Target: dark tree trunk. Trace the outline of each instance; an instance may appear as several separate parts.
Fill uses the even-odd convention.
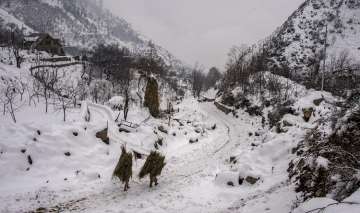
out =
[[[15,124],[17,122],[16,119],[14,110],[12,101],[9,102],[10,108],[10,113],[12,118]]]
[[[125,98],[124,111],[124,119],[126,122],[128,114],[129,110],[129,95],[127,90],[126,92]]]
[[[66,108],[67,107],[63,106],[63,120],[65,123],[66,119]]]

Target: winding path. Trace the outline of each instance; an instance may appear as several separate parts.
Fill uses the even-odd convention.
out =
[[[68,210],[83,212],[118,212],[122,210],[126,212],[194,212],[213,211],[218,212],[230,206],[231,202],[226,199],[219,197],[218,193],[210,194],[206,195],[206,200],[199,200],[197,192],[191,193],[187,192],[202,185],[205,179],[209,187],[214,187],[214,180],[216,171],[230,155],[236,147],[241,141],[236,140],[242,135],[247,134],[246,128],[236,129],[237,124],[234,119],[220,111],[211,103],[202,103],[199,108],[202,113],[211,117],[216,121],[218,133],[216,137],[211,138],[207,141],[196,144],[189,148],[190,144],[186,146],[187,151],[183,152],[167,153],[167,164],[159,180],[160,185],[152,189],[148,188],[148,179],[139,182],[136,177],[132,182],[130,190],[125,194],[119,187],[115,187],[110,183],[100,187],[99,191],[81,196],[77,202],[58,204]],[[112,140],[123,142],[117,133],[116,125],[112,121],[113,116],[111,110],[104,106],[93,104],[88,105],[90,112],[109,119],[109,135]],[[137,150],[142,148],[132,146],[130,142],[126,144],[132,149]]]

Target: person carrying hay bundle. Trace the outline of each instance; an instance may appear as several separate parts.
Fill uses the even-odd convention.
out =
[[[141,170],[139,174],[139,178],[141,179],[145,177],[147,175],[149,175],[150,179],[150,187],[152,187],[153,183],[156,185],[158,185],[157,176],[159,176],[161,174],[162,170],[166,163],[165,162],[165,156],[162,156],[159,152],[153,151],[151,151],[150,155],[147,157],[146,161]]]
[[[130,188],[129,185],[129,181],[132,176],[132,154],[131,152],[127,153],[126,150],[126,149],[123,145],[122,148],[122,152],[119,160],[115,169],[113,173],[113,177],[115,177],[119,178],[121,182],[125,184],[124,187],[124,191],[126,191]]]

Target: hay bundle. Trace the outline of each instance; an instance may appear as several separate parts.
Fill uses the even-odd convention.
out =
[[[149,174],[150,178],[150,187],[152,187],[152,183],[154,182],[156,186],[157,184],[157,175],[158,177],[161,173],[166,163],[165,162],[165,156],[163,156],[158,152],[154,151],[153,150],[147,158],[146,161],[141,170],[139,174],[139,178],[141,179],[145,177],[145,176]]]
[[[150,114],[154,117],[159,117],[160,113],[159,107],[160,107],[159,91],[158,93],[159,88],[158,84],[155,78],[151,77],[148,80],[145,93],[145,98],[144,106],[149,108],[149,110]]]
[[[126,149],[123,145],[122,150],[122,152],[119,160],[113,173],[113,177],[115,177],[119,178],[121,182],[125,184],[124,189],[126,192],[129,187],[129,181],[132,176],[132,154],[131,152],[127,153],[126,150]]]

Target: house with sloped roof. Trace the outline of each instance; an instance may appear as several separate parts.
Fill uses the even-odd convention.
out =
[[[24,37],[24,48],[33,51],[33,50],[42,51],[48,52],[49,54],[62,56],[66,54],[65,53],[62,45],[60,40],[52,37],[49,34],[45,33],[35,33]]]

